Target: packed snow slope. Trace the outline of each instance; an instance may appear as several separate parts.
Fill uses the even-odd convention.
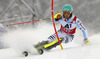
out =
[[[38,27],[34,29],[33,28],[19,29],[11,31],[10,31],[6,34],[2,37],[4,37],[3,42],[5,43],[5,47],[9,47],[8,48],[2,49],[0,49],[0,59],[100,59],[100,39],[99,41],[100,37],[99,39],[100,34],[96,34],[91,36],[90,38],[89,36],[89,39],[91,43],[92,44],[87,46],[83,45],[83,39],[81,31],[78,28],[77,31],[76,35],[72,43],[64,44],[62,44],[64,49],[65,50],[61,50],[60,46],[58,46],[55,48],[49,51],[45,51],[44,54],[40,55],[38,55],[36,50],[33,47],[33,45],[37,43],[43,41],[41,40],[46,40],[48,36],[52,35],[54,32],[53,26],[50,24],[48,24],[44,22],[39,24],[38,23]],[[25,51],[26,50],[30,51],[30,53],[28,57],[25,57],[21,55],[22,51]],[[58,24],[57,29],[59,29],[59,25]]]

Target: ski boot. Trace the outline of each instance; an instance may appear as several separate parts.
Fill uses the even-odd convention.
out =
[[[37,50],[39,54],[43,54],[44,50],[43,52],[44,46],[44,45],[48,44],[48,41],[44,41],[40,42],[34,46]]]

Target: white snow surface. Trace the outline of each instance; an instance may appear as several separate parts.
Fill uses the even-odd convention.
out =
[[[100,59],[100,37],[99,39],[100,34],[96,34],[90,37],[89,38],[90,43],[91,41],[91,45],[83,45],[83,39],[81,31],[80,32],[78,28],[77,30],[77,33],[74,35],[76,35],[73,41],[73,42],[66,44],[63,43],[62,45],[64,49],[65,50],[61,50],[60,46],[57,46],[57,47],[53,49],[48,51],[44,51],[44,54],[40,55],[38,55],[36,50],[33,47],[33,45],[37,43],[43,41],[41,40],[46,40],[48,36],[52,35],[54,32],[53,26],[51,24],[43,23],[45,22],[38,24],[38,27],[34,29],[33,28],[19,29],[11,31],[10,31],[2,37],[4,38],[3,41],[5,43],[5,47],[9,47],[8,48],[2,49],[0,49],[0,59]],[[30,51],[30,53],[28,57],[25,57],[21,55],[22,51],[25,51],[26,50]],[[57,27],[57,31],[59,28],[59,24]]]

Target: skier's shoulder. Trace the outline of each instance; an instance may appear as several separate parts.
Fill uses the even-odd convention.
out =
[[[78,20],[80,20],[77,16],[73,14],[72,17],[74,19],[77,21]]]
[[[76,18],[76,22],[78,23],[82,21],[75,15],[72,16],[75,18]]]

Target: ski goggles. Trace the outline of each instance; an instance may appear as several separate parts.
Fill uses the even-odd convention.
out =
[[[63,11],[63,15],[70,15],[71,12],[70,11],[68,12]]]
[[[63,11],[63,16],[64,18],[68,18],[69,17],[71,12],[70,11],[68,12]]]

